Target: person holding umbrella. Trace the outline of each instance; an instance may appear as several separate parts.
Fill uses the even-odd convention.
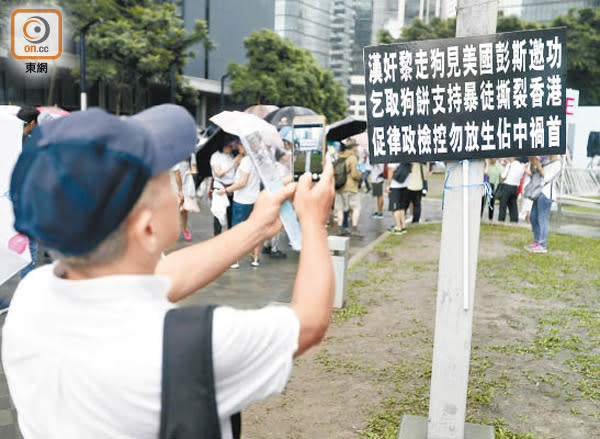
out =
[[[239,156],[242,157],[238,168],[236,172],[235,183],[218,191],[218,195],[233,194],[232,211],[232,228],[248,219],[252,211],[260,190],[260,177],[251,159],[247,154],[243,145],[239,142]],[[259,253],[262,243],[253,249],[251,266],[256,268],[260,266]],[[238,269],[240,266],[237,260],[230,268]]]
[[[210,163],[213,180],[213,190],[216,192],[220,191],[233,184],[235,179],[235,172],[243,157],[238,154],[234,159],[233,152],[234,148],[237,149],[240,143],[239,139],[235,139],[222,146],[217,151],[213,153],[210,159]],[[226,220],[228,228],[232,228],[232,211],[233,193],[227,193],[228,201],[226,208]],[[221,234],[223,226],[220,220],[215,215],[213,222],[214,236]],[[220,201],[215,198],[213,193],[213,204]]]

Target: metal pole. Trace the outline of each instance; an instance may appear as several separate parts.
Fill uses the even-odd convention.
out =
[[[87,23],[80,31],[80,107],[81,111],[85,111],[87,108],[87,100],[86,77],[86,51],[85,36],[90,27],[94,25],[94,24],[103,23],[103,19],[97,18]]]
[[[176,69],[175,64],[171,64],[170,67],[170,102],[172,103],[176,103]]]
[[[220,110],[223,111],[224,109],[224,105],[225,101],[224,96],[224,86],[225,80],[229,75],[229,73],[227,73],[221,76],[220,102]]]
[[[85,29],[80,32],[80,107],[81,111],[86,111],[87,107],[86,79],[86,64],[85,41]]]
[[[204,75],[205,79],[209,79],[209,50],[205,48],[204,51]],[[207,29],[210,33],[210,0],[206,0],[205,7],[205,19],[207,27]]]

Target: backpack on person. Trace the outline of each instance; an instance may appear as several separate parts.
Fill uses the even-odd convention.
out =
[[[401,183],[401,184],[405,182],[409,175],[411,171],[411,164],[409,163],[401,163],[400,165],[396,167],[392,176],[392,177],[396,182]]]
[[[347,178],[347,173],[348,173],[346,165],[346,157],[342,158],[338,158],[334,165],[334,172],[335,190],[339,190],[346,184]]]
[[[524,187],[523,192],[523,196],[535,202],[541,195],[545,185],[544,178],[539,172],[534,172],[528,184]]]

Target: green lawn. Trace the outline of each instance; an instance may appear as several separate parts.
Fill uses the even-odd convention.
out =
[[[534,255],[524,252],[522,246],[532,238],[529,231],[505,227],[482,225],[477,285],[478,293],[472,350],[467,413],[468,421],[493,425],[496,439],[511,439],[600,437],[600,240],[552,234],[549,242],[550,254]],[[370,313],[378,313],[378,306],[393,307],[402,304],[398,311],[400,321],[412,317],[412,328],[391,332],[372,343],[386,343],[392,335],[406,353],[393,365],[381,368],[350,358],[327,363],[329,373],[351,375],[370,372],[374,389],[383,395],[378,408],[374,408],[359,436],[370,439],[396,439],[402,414],[427,416],[433,332],[419,324],[423,319],[423,304],[408,303],[401,291],[420,279],[436,286],[440,225],[427,225],[411,229],[405,237],[390,236],[376,247],[367,259],[351,268],[347,307],[336,315],[335,321],[344,327],[355,321],[368,332]],[[433,247],[427,259],[419,260],[422,247]],[[493,304],[495,308],[483,310]]]

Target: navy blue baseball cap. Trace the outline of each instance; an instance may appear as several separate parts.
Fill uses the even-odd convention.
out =
[[[194,120],[185,108],[172,104],[156,106],[130,117],[117,117],[97,108],[71,114],[36,127],[25,141],[11,178],[10,194],[14,209],[16,230],[66,255],[80,255],[92,250],[117,229],[130,212],[149,180],[187,158],[194,150],[198,138]]]

